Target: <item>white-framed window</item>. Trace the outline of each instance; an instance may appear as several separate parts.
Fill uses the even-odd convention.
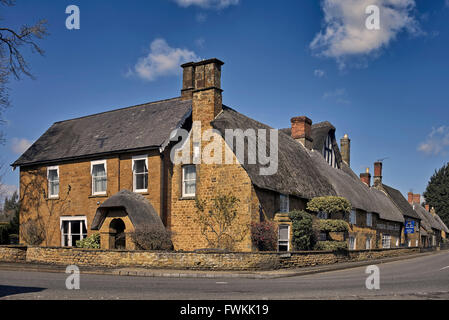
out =
[[[370,250],[371,248],[371,236],[367,236],[366,239],[366,243],[365,247],[366,245],[366,250]]]
[[[182,167],[182,197],[194,197],[196,194],[196,166],[194,165],[186,165]]]
[[[52,167],[48,167],[47,169],[48,189],[48,198],[58,198],[59,196],[59,168],[58,166],[54,166]]]
[[[85,216],[72,216],[68,217],[60,217],[61,241],[61,247],[76,247],[76,240],[81,240],[87,237],[87,220]]]
[[[349,223],[355,225],[356,223],[356,212],[357,211],[353,210],[350,212],[349,219]]]
[[[324,146],[324,156],[326,160],[329,165],[335,168],[337,168],[337,166],[335,154],[333,147],[332,138],[330,135],[328,135]]]
[[[382,235],[382,248],[391,248],[391,236],[387,234],[383,234],[385,235]]]
[[[132,158],[133,181],[133,188],[134,192],[148,192],[148,155],[143,156],[136,156]]]
[[[397,238],[396,241],[396,245],[394,246],[399,247],[399,238]]]
[[[353,236],[349,236],[349,250],[355,250],[356,248],[356,238]]]
[[[372,227],[373,223],[372,225],[372,213],[367,213],[366,220],[366,222],[367,226]]]
[[[290,251],[290,226],[288,225],[284,225],[280,224],[278,230],[278,251]]]
[[[318,212],[317,217],[320,219],[328,219],[328,213],[326,212]]]
[[[418,247],[419,243],[419,241],[417,240],[415,240],[415,247]]]
[[[283,213],[288,213],[290,211],[289,208],[289,195],[281,194],[280,195],[280,212]]]
[[[92,161],[91,164],[92,186],[92,195],[106,195],[107,191],[107,165],[106,160],[102,160],[100,161]]]
[[[412,241],[410,240],[408,240],[408,247],[411,247],[412,245]]]

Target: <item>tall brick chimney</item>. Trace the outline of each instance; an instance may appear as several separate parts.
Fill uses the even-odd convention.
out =
[[[431,205],[427,204],[425,206],[426,211],[430,212],[430,206]]]
[[[299,117],[295,117],[291,119],[291,134],[292,138],[301,143],[305,147],[310,150],[312,149],[313,145],[313,140],[311,136],[311,132],[312,120],[305,116],[301,116]]]
[[[382,169],[383,163],[379,161],[374,163],[374,186],[377,187],[381,186],[382,184]]]
[[[210,122],[221,112],[222,108],[221,70],[221,68],[224,63],[217,59],[213,58],[213,59],[204,60],[199,62],[190,62],[182,65],[183,71],[183,87],[181,91],[181,100],[192,100],[192,115],[193,121],[201,121],[203,128],[207,128],[210,127]]]
[[[413,192],[408,192],[408,202],[411,204],[413,204]]]
[[[419,194],[414,194],[413,197],[413,202],[417,204],[421,204],[421,195]]]
[[[350,145],[351,141],[346,133],[343,138],[340,141],[340,148],[342,159],[350,168]]]
[[[365,173],[361,173],[360,176],[361,181],[365,183],[369,188],[371,185],[371,174],[369,172],[369,168],[366,168],[366,172]]]

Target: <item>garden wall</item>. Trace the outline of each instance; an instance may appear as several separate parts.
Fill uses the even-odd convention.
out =
[[[71,248],[62,248],[11,246],[0,246],[0,261],[13,262],[24,262],[60,265],[98,266],[105,267],[137,267],[161,269],[219,270],[239,271],[252,270],[270,270],[286,268],[296,268],[321,265],[327,265],[341,262],[358,261],[411,254],[420,252],[420,248],[379,249],[371,250],[326,252],[322,251],[311,251],[280,253],[275,252],[261,253],[228,253],[206,252],[169,252],[147,251],[127,251]]]

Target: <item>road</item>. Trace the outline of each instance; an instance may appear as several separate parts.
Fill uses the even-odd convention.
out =
[[[365,272],[366,267],[361,267],[311,275],[273,279],[257,279],[229,278],[223,279],[191,278],[158,278],[81,274],[80,281],[80,290],[67,290],[65,286],[67,274],[23,271],[10,271],[0,270],[0,299],[93,299],[97,300],[108,299],[155,299],[170,300],[174,299],[185,300],[197,299],[214,300],[227,299],[242,300],[267,299],[449,299],[449,251],[406,260],[380,264],[380,290],[366,290],[365,281],[368,276]]]

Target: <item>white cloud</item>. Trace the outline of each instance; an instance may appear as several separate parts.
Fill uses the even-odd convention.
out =
[[[15,191],[19,191],[18,190],[17,186],[2,184],[0,184],[0,201],[3,202],[3,200],[7,197],[11,197]]]
[[[421,33],[418,23],[414,16],[415,0],[322,0],[322,7],[324,14],[323,28],[315,37],[309,46],[315,54],[326,57],[335,58],[341,67],[345,67],[345,60],[350,57],[361,56],[366,56],[377,52],[388,45],[403,30],[415,35]],[[366,21],[369,16],[366,12],[366,8],[371,5],[376,5],[380,10],[380,30],[369,30],[366,26]]]
[[[203,38],[199,38],[195,40],[195,42],[196,46],[200,48],[204,48],[205,43],[205,39]]]
[[[168,45],[165,39],[158,38],[153,41],[150,46],[150,52],[147,56],[140,58],[134,67],[134,69],[128,72],[128,76],[135,74],[141,78],[150,81],[154,80],[161,76],[173,75],[178,74],[181,70],[180,65],[186,62],[194,61],[198,61],[199,57],[194,52],[187,49],[173,48]]]
[[[316,69],[315,71],[314,69],[314,75],[319,78],[321,78],[325,76],[325,71],[320,69]]]
[[[421,143],[418,147],[418,151],[422,152],[428,155],[439,155],[446,152],[449,146],[449,126],[441,126],[437,128],[433,127],[431,132],[428,136],[425,142]]]
[[[202,8],[209,9],[209,8],[222,9],[232,5],[236,5],[239,4],[239,0],[174,0],[179,6],[183,7],[198,6]]]
[[[21,155],[22,154],[33,144],[31,141],[24,138],[13,138],[12,141],[11,148],[14,153],[17,154]]]

